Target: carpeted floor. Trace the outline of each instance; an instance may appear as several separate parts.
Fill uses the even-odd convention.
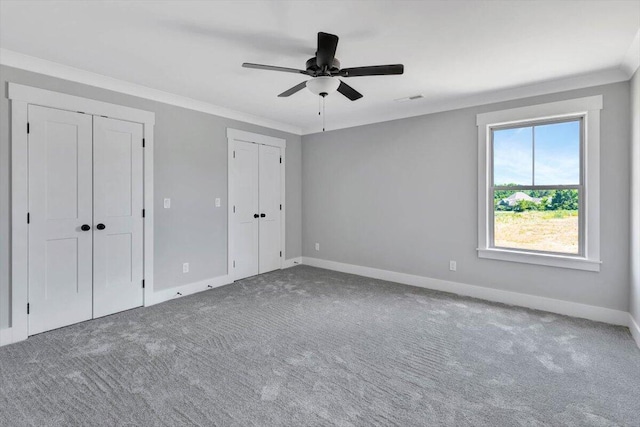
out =
[[[640,351],[625,328],[518,308],[303,266],[255,277],[148,308],[134,310],[35,336],[24,342],[0,348],[0,426],[163,426],[167,425],[274,426],[334,425],[381,426],[448,425],[525,426],[558,425],[581,426],[640,425]]]

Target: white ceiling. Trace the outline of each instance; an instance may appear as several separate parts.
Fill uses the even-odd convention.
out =
[[[300,128],[304,134],[320,130],[321,124],[318,115],[318,99],[306,89],[288,98],[277,98],[277,94],[304,80],[305,76],[240,68],[244,61],[304,69],[305,61],[314,55],[317,31],[335,33],[341,38],[336,55],[344,67],[397,63],[405,64],[405,75],[347,78],[347,82],[365,95],[354,103],[336,93],[327,98],[327,125],[329,129],[409,116],[481,100],[492,101],[491,94],[523,94],[522,87],[554,87],[553,82],[584,82],[628,79],[629,66],[640,53],[637,40],[640,26],[640,1],[433,1],[415,2],[317,1],[295,2],[273,1],[5,1],[0,1],[0,48],[12,51],[186,97]],[[401,103],[393,100],[421,93],[425,99]]]

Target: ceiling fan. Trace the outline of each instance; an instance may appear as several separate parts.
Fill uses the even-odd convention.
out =
[[[386,75],[396,75],[403,74],[405,67],[401,64],[369,66],[340,69],[340,63],[335,55],[339,38],[335,35],[322,32],[318,32],[316,56],[306,61],[306,70],[275,66],[250,63],[243,63],[242,67],[308,75],[313,78],[303,82],[281,93],[278,97],[287,97],[307,87],[311,92],[324,98],[329,94],[337,91],[352,101],[362,98],[364,96],[353,88],[339,79],[338,77],[347,78],[352,77]]]

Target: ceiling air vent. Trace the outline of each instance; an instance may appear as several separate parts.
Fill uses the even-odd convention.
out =
[[[420,99],[424,98],[424,95],[420,94],[415,95],[402,98],[396,99],[395,100],[395,101],[400,102],[411,101]]]

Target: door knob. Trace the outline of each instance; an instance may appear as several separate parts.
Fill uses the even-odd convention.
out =
[[[265,216],[266,218],[266,214],[262,213],[261,212],[260,217],[264,218]]]
[[[81,230],[83,231],[87,231],[91,229],[91,227],[87,224],[85,224],[81,226]]]
[[[99,224],[95,227],[99,230],[103,230],[107,227],[103,224],[101,223]]]
[[[258,214],[254,214],[254,218],[258,218],[260,216]]]

